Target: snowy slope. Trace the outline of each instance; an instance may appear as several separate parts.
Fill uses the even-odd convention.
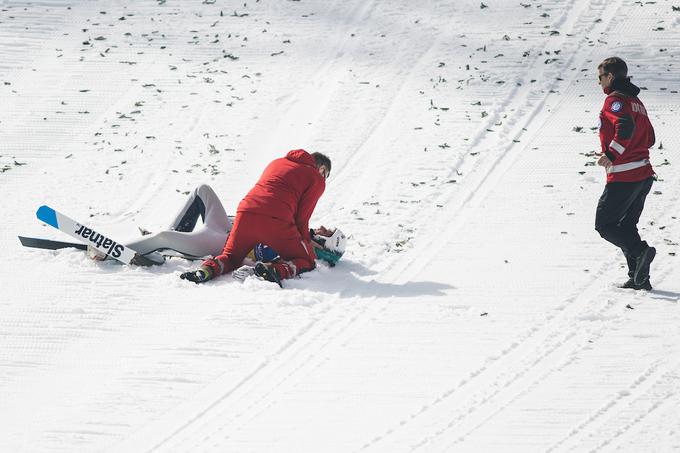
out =
[[[0,232],[0,427],[0,451],[209,451],[260,452],[675,451],[680,449],[680,261],[680,175],[674,170],[680,142],[677,132],[680,10],[670,1],[591,0],[459,1],[243,1],[0,1],[0,189],[6,213]],[[198,287],[179,280],[178,273],[197,264],[175,259],[156,269],[142,269],[90,261],[77,251],[46,252],[21,248],[16,235],[67,239],[35,219],[35,208],[46,203],[117,238],[136,237],[138,225],[155,231],[166,226],[188,191],[204,181],[214,187],[231,213],[268,161],[298,147],[329,154],[334,168],[312,223],[339,226],[351,236],[348,253],[335,269],[323,267],[279,288],[253,279],[241,284],[227,277]],[[605,179],[592,154],[597,148],[597,114],[604,98],[597,84],[597,63],[611,54],[626,58],[658,134],[652,157],[658,176],[640,225],[643,236],[659,250],[652,272],[653,291],[636,293],[615,288],[625,279],[624,258],[593,231],[594,209]]]

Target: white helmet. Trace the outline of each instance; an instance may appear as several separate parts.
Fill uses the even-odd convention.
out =
[[[327,249],[340,254],[340,255],[344,254],[346,248],[347,238],[346,237],[339,228],[336,228],[333,234],[325,240],[324,247]]]
[[[323,248],[320,249],[316,247],[315,252],[318,258],[327,261],[331,266],[335,266],[345,252],[347,239],[345,235],[340,230],[336,228],[331,236],[329,237],[317,234],[313,236],[315,242]]]

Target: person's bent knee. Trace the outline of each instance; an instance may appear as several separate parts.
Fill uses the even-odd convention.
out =
[[[194,191],[195,193],[200,195],[203,194],[214,194],[214,191],[211,186],[210,186],[206,184],[201,184],[195,188]]]

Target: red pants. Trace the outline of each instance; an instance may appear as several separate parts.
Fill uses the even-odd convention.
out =
[[[239,267],[248,253],[259,243],[266,244],[279,254],[282,260],[289,262],[294,268],[291,277],[302,272],[314,269],[315,265],[315,257],[311,244],[304,242],[295,224],[272,217],[244,212],[239,212],[235,218],[234,223],[221,255],[217,256],[215,260],[219,261],[220,269],[208,262],[204,263],[213,268],[214,275],[228,273]]]

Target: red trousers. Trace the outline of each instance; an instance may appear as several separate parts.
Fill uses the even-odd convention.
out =
[[[266,244],[279,254],[282,260],[293,266],[292,277],[300,273],[314,269],[315,265],[315,255],[311,244],[304,242],[295,224],[286,222],[277,218],[245,212],[239,212],[235,218],[234,223],[221,255],[215,257],[216,263],[210,259],[203,264],[212,267],[214,276],[230,272],[241,266],[244,259],[257,243]]]

